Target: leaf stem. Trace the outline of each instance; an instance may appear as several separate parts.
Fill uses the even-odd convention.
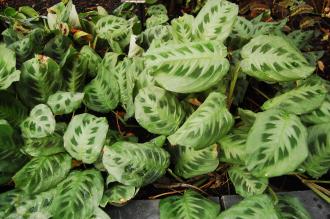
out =
[[[240,73],[240,67],[239,63],[237,64],[236,65],[234,71],[232,73],[232,79],[230,85],[228,97],[228,98],[227,102],[228,101],[227,105],[228,103],[228,106],[229,110],[233,101],[233,96],[235,88],[239,73]]]
[[[268,190],[270,194],[271,194],[273,198],[275,203],[279,202],[278,201],[278,198],[276,193],[274,191],[270,186],[268,186]]]
[[[182,179],[175,174],[171,169],[167,169],[168,173],[178,181],[182,183],[185,183]]]

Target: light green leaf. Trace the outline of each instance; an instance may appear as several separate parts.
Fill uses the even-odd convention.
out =
[[[235,188],[236,193],[244,197],[248,197],[261,194],[265,191],[268,185],[268,179],[266,178],[261,178],[253,176],[252,174],[243,167],[239,166],[232,166],[228,171],[229,177]]]
[[[92,170],[78,171],[71,172],[69,176],[62,182],[57,186],[56,190],[56,194],[52,204],[50,208],[52,214],[54,218],[71,219],[75,219],[90,218],[99,204],[101,200],[104,188],[102,175],[98,171],[91,169]]]
[[[227,54],[226,48],[223,44],[212,41],[200,42],[164,45],[159,48],[152,48],[147,51],[145,55],[146,61],[146,67],[150,70],[151,74],[159,84],[167,90],[180,93],[187,93],[204,91],[216,84],[222,79],[229,69],[229,62],[225,57]]]
[[[220,210],[220,205],[204,197],[198,193],[194,191],[190,190],[186,190],[183,196],[171,196],[160,201],[160,219],[213,219],[219,214]]]
[[[300,49],[304,48],[313,37],[314,35],[314,31],[312,30],[305,31],[301,30],[295,30],[288,34],[288,36],[293,43],[294,43],[296,47]]]
[[[283,175],[293,171],[306,159],[308,153],[307,144],[307,132],[305,128],[298,117],[292,114],[287,113],[279,109],[274,109],[263,112],[257,114],[256,120],[249,133],[246,145],[248,156],[246,161],[247,169],[252,172],[255,176],[262,177],[273,177]]]
[[[204,148],[200,150],[194,150],[193,148],[178,146],[178,151],[177,158],[175,164],[175,173],[180,176],[186,179],[205,174],[209,173],[213,171],[218,167],[219,161],[218,156],[217,145],[215,144]]]
[[[169,17],[165,14],[159,14],[157,15],[153,15],[146,20],[146,27],[147,29],[150,28],[160,25],[164,25],[169,19]]]
[[[308,212],[302,204],[297,197],[292,196],[288,195],[279,195],[278,198],[278,202],[276,206],[281,217],[281,218],[286,219],[312,219],[312,218]]]
[[[71,46],[72,42],[70,38],[61,34],[57,34],[54,38],[50,39],[45,46],[44,50],[44,54],[49,57],[50,57],[55,60],[59,63],[61,63],[61,68],[64,64],[62,63],[65,63],[69,56],[70,56],[77,51]]]
[[[137,121],[142,127],[146,129],[150,132],[156,134],[169,135],[174,133],[179,127],[183,121],[185,117],[185,113],[181,105],[173,94],[164,90],[164,89],[153,86],[149,86],[139,90],[138,94],[135,99],[135,117]]]
[[[254,31],[253,35],[254,37],[260,35],[281,35],[283,27],[285,26],[288,21],[288,19],[283,19],[279,21],[273,22],[267,22],[257,21],[253,19],[252,22],[254,26]]]
[[[292,81],[305,78],[312,74],[316,67],[310,65],[299,50],[297,48],[284,38],[279,36],[275,36],[259,35],[251,40],[249,43],[244,46],[241,52],[242,60],[240,64],[243,72],[260,80],[268,82],[279,82]]]
[[[105,141],[106,136],[109,126],[106,117],[97,117],[87,113],[74,116],[70,122],[68,127],[63,137],[64,141],[64,146],[67,151],[72,157],[85,163],[91,164],[96,161],[100,154]]]
[[[109,215],[100,208],[96,208],[94,211],[93,216],[92,215],[91,219],[111,219]]]
[[[28,112],[25,106],[12,94],[6,91],[0,91],[0,119],[4,119],[8,121],[11,125],[16,126],[17,126],[28,116]]]
[[[327,173],[330,168],[330,123],[325,123],[323,124],[316,125],[308,128],[308,143],[309,153],[307,158],[302,165],[302,168],[305,169],[308,174],[314,178],[318,178]]]
[[[318,108],[311,112],[306,114],[304,114],[301,116],[301,120],[306,123],[310,124],[314,124],[329,123],[330,121],[330,94],[327,94],[326,98],[319,108]]]
[[[321,59],[325,53],[326,52],[322,50],[320,51],[316,51],[304,52],[303,54],[306,59],[310,65],[316,65],[319,59]]]
[[[205,5],[201,10],[196,17],[194,24],[194,33],[198,39],[207,40],[214,40],[222,42],[228,37],[231,32],[238,13],[238,5],[237,5],[225,0],[208,0]]]
[[[147,15],[151,16],[154,15],[158,15],[163,14],[167,15],[167,11],[166,7],[162,4],[155,4],[157,5],[153,5],[149,7],[148,7],[147,11]]]
[[[274,207],[272,200],[266,195],[256,195],[245,199],[227,210],[221,213],[216,219],[235,219],[239,218],[250,219],[265,219],[263,218],[271,219],[280,219],[280,218]]]
[[[234,124],[234,120],[232,116],[226,107],[226,99],[224,95],[220,93],[211,92],[205,101],[185,122],[176,132],[168,137],[169,142],[173,145],[179,145],[189,147],[196,149],[201,149],[206,147],[215,143],[229,131]]]
[[[0,90],[2,90],[6,89],[14,82],[19,81],[21,72],[18,70],[16,70],[16,62],[15,53],[11,50],[7,48],[4,44],[0,44]]]
[[[188,14],[184,14],[184,15],[178,18],[172,20],[171,23],[172,28],[171,32],[173,37],[175,41],[179,43],[192,42],[193,40],[193,26],[194,18],[193,16]]]
[[[246,19],[245,17],[239,16],[238,16],[234,24],[232,33],[229,37],[238,38],[236,37],[240,38],[244,40],[248,40],[253,37],[254,33],[254,26],[251,21]]]
[[[159,40],[160,41],[165,42],[171,39],[172,37],[171,33],[170,32],[171,29],[169,25],[159,25],[151,28],[149,28],[144,31],[139,35],[137,40],[138,44],[142,46],[144,48],[149,48],[152,42],[155,41]]]
[[[102,60],[101,58],[91,47],[87,46],[83,46],[81,50],[80,51],[80,57],[79,57],[85,65],[84,66],[86,69],[88,75],[92,77],[94,77],[97,75],[97,71],[99,64]]]
[[[101,202],[101,206],[104,207],[108,204],[116,206],[122,206],[124,205],[136,195],[139,190],[140,189],[133,187],[135,186],[130,186],[119,184],[115,184],[109,188],[104,192],[103,197]]]
[[[61,87],[62,81],[62,76],[59,65],[52,59],[48,57],[41,55],[36,55],[36,57],[29,60],[23,63],[21,70],[21,78],[17,85],[18,85],[18,93],[25,104],[32,107],[37,104],[42,103],[46,103],[49,96],[57,91]]]
[[[47,156],[55,154],[62,152],[66,152],[65,151],[63,144],[63,137],[57,133],[56,132],[48,136],[41,138],[30,138],[24,139],[25,143],[22,149],[25,153],[31,156],[36,157],[43,156]]]
[[[59,91],[54,94],[49,96],[47,103],[50,107],[55,115],[59,115],[68,114],[73,112],[80,107],[84,97],[84,93],[76,93]]]
[[[24,191],[29,194],[34,194],[42,192],[47,190],[51,188],[56,185],[64,179],[69,172],[71,168],[71,157],[64,153],[60,153],[60,154],[48,156],[34,158],[27,163],[21,170],[17,172],[13,178],[16,187]]]
[[[105,146],[104,149],[103,159],[103,163],[108,172],[119,182],[125,185],[129,185],[137,187],[141,187],[145,185],[149,184],[153,182],[165,174],[165,172],[170,163],[169,158],[169,154],[163,149],[157,146],[151,142],[147,142],[143,144],[127,142],[121,141],[123,142],[118,142],[110,146]]]
[[[22,132],[22,136],[26,138],[42,138],[47,136],[53,134],[55,130],[55,126],[56,122],[54,116],[52,112],[48,106],[44,104],[39,104],[32,109],[28,118],[23,121],[20,126]]]
[[[325,98],[328,91],[327,90],[322,80],[318,77],[314,78],[308,78],[306,82],[294,89],[286,92],[267,101],[261,107],[264,111],[273,108],[280,108],[290,113],[298,114],[298,115],[310,112],[311,111],[320,107]]]

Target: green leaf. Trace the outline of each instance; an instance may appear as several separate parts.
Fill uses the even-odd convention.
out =
[[[316,124],[329,123],[330,121],[330,94],[327,94],[327,95],[323,103],[318,108],[311,112],[306,114],[304,114],[301,116],[301,120],[306,123],[311,124]]]
[[[171,32],[175,41],[179,43],[192,42],[193,40],[193,28],[194,18],[192,15],[184,14],[184,15],[178,18],[172,20],[171,23],[172,28]]]
[[[239,166],[232,166],[228,171],[229,177],[235,188],[236,193],[244,197],[248,197],[261,194],[265,191],[268,185],[268,179],[266,178],[261,178],[253,176],[252,174],[243,167]]]
[[[22,136],[26,138],[42,138],[52,134],[55,130],[55,126],[56,122],[54,117],[50,109],[47,105],[43,104],[39,104],[32,109],[30,113],[30,116],[22,122],[20,126],[22,132]]]
[[[316,65],[318,60],[322,58],[325,53],[326,52],[322,50],[320,51],[316,51],[304,52],[303,54],[306,59],[310,65]]]
[[[3,90],[8,88],[14,82],[19,81],[21,72],[18,70],[16,70],[16,62],[15,53],[11,50],[7,48],[4,44],[0,44],[0,90]]]
[[[25,143],[22,149],[25,153],[31,156],[36,157],[43,156],[47,156],[55,154],[62,152],[66,152],[65,151],[63,144],[63,137],[57,133],[54,133],[50,135],[42,138],[30,138],[24,139]]]
[[[217,146],[218,145],[214,144],[200,150],[194,150],[193,148],[178,146],[177,158],[175,162],[175,173],[180,176],[186,179],[205,174],[209,173],[213,171],[218,167],[219,162],[218,155]]]
[[[238,37],[245,40],[248,40],[253,37],[254,33],[254,26],[251,21],[246,19],[245,17],[239,16],[238,16],[234,24],[232,33],[229,37],[236,38]]]
[[[4,119],[8,121],[11,125],[16,126],[17,126],[28,116],[28,112],[25,106],[12,94],[6,91],[0,91],[0,119]]]
[[[301,30],[295,30],[288,34],[288,36],[293,43],[294,43],[296,47],[300,49],[304,48],[313,37],[314,35],[314,31],[312,30],[305,31]]]
[[[90,164],[96,161],[100,154],[103,146],[105,142],[106,135],[109,127],[106,117],[99,117],[86,113],[78,115],[74,116],[70,122],[66,131],[63,137],[64,141],[64,146],[66,150],[72,157],[85,163]]]
[[[73,47],[71,47],[72,42],[70,38],[61,34],[57,34],[54,38],[50,39],[46,44],[44,50],[45,55],[55,60],[59,63],[63,62],[67,58],[66,56],[70,55],[71,52],[72,54]]]
[[[145,48],[149,48],[149,47],[153,41],[157,41],[158,40],[163,41],[167,41],[171,39],[172,37],[171,33],[170,32],[170,26],[168,25],[160,25],[150,28],[147,29],[139,35],[137,40],[138,44]]]
[[[97,71],[99,63],[101,63],[102,59],[101,58],[91,47],[87,46],[83,46],[81,50],[80,51],[80,57],[79,57],[85,65],[87,73],[89,76],[94,77],[97,75]]]
[[[50,107],[55,115],[59,115],[68,114],[73,112],[80,107],[84,97],[84,93],[76,93],[59,91],[54,94],[49,96],[47,103]]]
[[[89,219],[111,219],[109,215],[100,208],[96,208],[94,211],[93,216]]]
[[[135,99],[135,117],[137,121],[142,127],[146,129],[150,132],[156,134],[169,135],[174,133],[179,127],[183,121],[185,117],[185,113],[183,108],[176,98],[173,94],[164,90],[164,89],[153,86],[149,86],[142,89],[140,89],[138,94]]]
[[[52,214],[54,218],[71,219],[75,219],[90,218],[99,204],[101,200],[104,188],[103,179],[99,171],[91,169],[92,170],[79,171],[75,171],[70,173],[68,177],[57,186],[56,191],[56,195],[50,208]]]
[[[71,157],[64,153],[54,155],[34,158],[27,163],[21,170],[17,172],[13,178],[16,187],[30,194],[34,194],[42,192],[47,190],[53,187],[63,180],[69,172],[71,168]]]
[[[171,196],[160,201],[160,219],[213,219],[219,214],[220,210],[220,205],[204,197],[198,193],[194,191],[190,190],[186,190],[183,196]]]
[[[239,218],[250,219],[262,218],[273,219],[278,219],[280,218],[274,207],[272,200],[266,195],[256,195],[245,199],[227,210],[221,213],[216,219],[235,219]]]
[[[237,5],[225,0],[208,0],[205,5],[201,10],[196,17],[194,24],[194,33],[198,39],[207,40],[214,40],[222,42],[228,37],[231,32],[238,13],[238,5]]]
[[[279,195],[278,198],[278,202],[276,206],[281,217],[281,218],[286,219],[312,219],[312,218],[308,212],[302,204],[297,197],[292,196],[288,195]]]
[[[166,170],[170,163],[169,158],[169,154],[163,149],[157,146],[151,142],[147,142],[143,144],[120,141],[110,146],[104,146],[103,163],[109,174],[110,174],[119,182],[125,185],[129,185],[137,187],[141,187],[145,185],[149,184],[153,182],[165,174]]]
[[[103,197],[101,202],[101,206],[105,207],[108,204],[116,206],[122,206],[124,205],[136,195],[139,190],[133,186],[129,186],[120,184],[116,184],[112,186],[104,192]]]
[[[273,108],[280,108],[290,113],[298,114],[298,115],[310,112],[311,111],[320,107],[325,98],[328,91],[327,90],[324,84],[319,77],[311,78],[307,79],[307,81],[296,88],[266,101],[261,107],[264,111]]]
[[[254,26],[254,31],[253,35],[254,37],[260,35],[282,35],[282,30],[288,21],[288,19],[283,19],[279,21],[275,22],[267,22],[257,21],[253,19],[252,22]]]
[[[292,114],[287,113],[279,109],[274,109],[263,112],[257,114],[256,120],[249,133],[246,145],[248,156],[246,161],[247,169],[252,172],[255,176],[262,177],[273,177],[283,175],[293,171],[306,159],[308,153],[307,142],[307,132],[305,128],[298,117]]]
[[[287,40],[285,38],[278,36],[259,35],[251,40],[249,43],[244,46],[241,52],[242,60],[240,64],[243,72],[262,81],[271,82],[282,82],[298,80],[305,78],[312,74],[316,67],[310,65],[299,50]]]
[[[164,25],[169,19],[169,17],[165,14],[160,14],[156,15],[153,15],[146,20],[146,28],[150,28],[160,25]]]
[[[166,7],[162,4],[155,4],[157,5],[153,5],[149,7],[148,7],[147,11],[147,15],[151,16],[154,15],[158,15],[163,14],[167,15],[167,11]]]
[[[303,169],[311,176],[314,178],[318,178],[327,173],[330,168],[330,123],[326,123],[317,125],[308,128],[308,143],[309,153],[307,158],[302,165]]]
[[[61,87],[62,81],[62,76],[59,65],[52,59],[48,57],[41,55],[37,55],[36,57],[29,60],[23,63],[21,70],[21,78],[17,85],[18,85],[18,93],[25,104],[31,107],[37,104],[42,103],[46,103],[49,96],[57,91]]]
[[[205,101],[185,122],[176,132],[168,137],[169,142],[173,145],[179,145],[189,147],[196,149],[201,149],[206,147],[215,143],[229,131],[234,124],[234,120],[232,116],[226,107],[226,99],[224,95],[220,93],[211,92]]]
[[[223,44],[212,41],[200,42],[164,45],[159,48],[151,48],[145,53],[146,63],[146,67],[150,70],[151,74],[159,84],[167,90],[180,93],[185,93],[198,92],[206,90],[218,83],[222,79],[229,69],[229,62],[225,57],[227,54],[226,48]]]

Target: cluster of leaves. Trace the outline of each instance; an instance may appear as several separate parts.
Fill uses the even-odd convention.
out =
[[[101,6],[94,11],[78,14],[71,1],[59,3],[48,9],[48,17],[43,17],[27,6],[18,10],[8,9],[1,15],[8,23],[8,27],[2,34],[4,43],[0,45],[0,183],[5,184],[13,180],[16,189],[0,194],[0,218],[109,218],[99,206],[114,205],[123,205],[137,194],[140,188],[161,178],[171,163],[177,176],[187,179],[215,171],[221,162],[230,165],[228,173],[237,193],[246,198],[237,205],[221,213],[218,205],[191,190],[186,191],[183,196],[174,196],[161,200],[161,219],[187,218],[311,218],[297,199],[280,195],[276,203],[265,193],[269,178],[297,172],[304,172],[317,179],[327,172],[330,166],[330,85],[314,73],[316,60],[322,55],[322,51],[305,53],[301,51],[315,35],[312,31],[295,31],[287,35],[281,31],[287,20],[275,22],[262,22],[262,15],[251,20],[238,16],[238,5],[224,0],[208,0],[196,17],[186,14],[169,22],[166,8],[159,4],[148,5],[145,25],[134,13],[134,4],[124,3],[110,15]],[[236,122],[230,111],[231,103],[240,104],[236,85],[250,77],[281,88],[276,96],[263,104],[258,114],[246,109],[239,109]],[[122,119],[117,113],[124,125],[134,120],[154,137],[141,144],[136,138],[114,130],[108,120],[112,112],[119,109],[126,111]],[[201,104],[192,104],[191,99],[198,99]],[[234,48],[228,52],[227,47]]]

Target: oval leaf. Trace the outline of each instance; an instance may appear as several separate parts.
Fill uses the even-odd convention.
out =
[[[68,114],[75,111],[75,110],[79,108],[81,104],[84,97],[84,93],[75,93],[59,91],[54,94],[50,96],[49,97],[47,103],[50,107],[55,115],[59,115]]]
[[[190,42],[194,41],[193,40],[193,26],[194,18],[192,15],[184,14],[183,16],[172,20],[171,23],[172,28],[171,32],[175,41],[179,43]]]
[[[104,192],[103,197],[101,202],[101,206],[105,207],[108,203],[115,206],[122,206],[124,205],[136,195],[139,189],[133,186],[129,186],[120,184],[116,184],[112,186]]]
[[[13,82],[18,81],[20,80],[20,76],[21,72],[18,70],[16,70],[16,62],[15,53],[11,50],[7,48],[4,44],[0,44],[0,90],[3,90],[8,88]]]
[[[276,206],[276,207],[278,210],[279,213],[280,211],[281,218],[286,219],[312,219],[312,218],[308,212],[302,204],[297,197],[292,196],[288,195],[279,195],[278,198],[278,202]]]
[[[301,116],[301,120],[306,123],[311,124],[316,124],[329,123],[330,121],[330,94],[327,94],[327,95],[324,101],[319,108],[318,108],[311,112],[303,115]]]

